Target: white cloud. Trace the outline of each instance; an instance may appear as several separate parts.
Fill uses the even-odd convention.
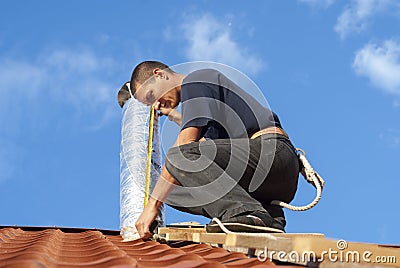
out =
[[[189,60],[211,61],[220,62],[237,68],[244,69],[252,73],[257,73],[262,68],[263,62],[256,56],[251,54],[232,39],[230,26],[219,21],[210,14],[206,14],[199,17],[196,17],[186,20],[183,27],[185,37],[189,43],[186,53]],[[164,35],[170,35],[169,29]]]
[[[92,51],[86,50],[75,51],[65,50],[56,50],[45,56],[40,64],[51,76],[56,83],[52,83],[51,87],[57,89],[59,94],[61,94],[66,97],[75,104],[98,104],[103,103],[109,99],[114,91],[107,81],[102,76],[106,73],[113,67],[114,63],[111,58],[96,56]]]
[[[313,7],[318,7],[327,8],[332,5],[335,1],[336,0],[298,0],[298,2],[304,3],[309,5]]]
[[[67,104],[72,105],[81,112],[82,110],[96,112],[100,108],[116,103],[116,90],[107,77],[115,66],[113,59],[97,55],[92,51],[85,49],[67,50],[69,49],[56,49],[45,53],[41,53],[37,58],[30,61],[25,60],[6,59],[0,60],[0,103],[2,106],[7,105],[14,105],[17,99],[21,99],[27,101],[44,96],[49,97]],[[100,118],[104,118],[103,114],[99,114]],[[3,106],[2,110],[7,110]],[[107,118],[111,118],[108,114]]]
[[[0,120],[2,124],[0,134],[0,182],[12,178],[18,171],[16,163],[20,158],[24,158],[24,150],[17,144],[13,144],[11,137],[21,134],[21,128],[32,132],[22,135],[31,135],[44,129],[49,125],[53,128],[61,126],[70,129],[77,129],[85,131],[96,131],[100,130],[119,115],[116,97],[117,87],[110,82],[115,75],[116,64],[112,58],[99,55],[88,49],[54,49],[39,54],[36,58],[28,60],[8,57],[2,53],[0,60]],[[62,115],[59,120],[53,121],[58,115]]]
[[[89,73],[97,70],[102,67],[102,65],[92,52],[87,50],[72,52],[74,51],[62,50],[55,50],[47,55],[45,55],[45,59],[43,59],[45,65],[51,67],[56,68],[57,71],[71,72],[84,73]]]
[[[47,78],[47,72],[41,67],[28,62],[18,61],[10,59],[5,59],[7,60],[0,61],[0,93],[4,98],[4,93],[13,91],[16,92],[24,92],[27,96],[31,96],[36,94],[40,87]]]
[[[358,75],[367,77],[373,85],[389,93],[399,95],[400,93],[400,43],[396,42],[393,40],[386,40],[380,45],[369,43],[359,50],[356,53],[353,63],[353,68]]]
[[[364,30],[368,24],[371,17],[375,14],[383,11],[387,9],[395,1],[391,0],[352,0],[350,4],[346,6],[346,7],[342,13],[338,18],[334,30],[339,34],[342,39],[346,38],[350,33],[354,32],[358,33]]]

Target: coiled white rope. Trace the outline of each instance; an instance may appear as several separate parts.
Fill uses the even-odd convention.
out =
[[[224,233],[229,234],[240,234],[240,232],[235,232],[231,231],[224,226],[224,224],[217,218],[215,217],[211,220],[213,221],[218,224],[218,225]],[[244,233],[248,236],[249,236],[253,235],[258,237],[263,236],[261,237],[266,237],[273,240],[277,240],[277,237],[274,236],[268,233]]]
[[[304,211],[309,209],[313,207],[318,203],[321,198],[322,194],[322,190],[325,182],[322,178],[312,167],[308,160],[307,160],[305,151],[299,148],[295,148],[298,154],[298,157],[302,164],[303,168],[301,172],[304,178],[311,184],[316,188],[317,192],[315,199],[307,205],[303,206],[298,206],[290,205],[284,202],[278,200],[274,200],[270,203],[273,205],[277,205],[294,211]]]
[[[218,218],[215,217],[211,220],[217,223],[223,232],[227,234],[230,234],[235,233],[231,231],[226,228],[223,224]]]

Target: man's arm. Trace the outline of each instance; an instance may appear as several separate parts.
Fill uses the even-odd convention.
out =
[[[173,109],[169,112],[168,117],[170,121],[173,121],[180,126],[182,125],[182,117],[181,113],[180,113],[175,109]]]
[[[168,117],[170,121],[173,121],[180,126],[182,125],[182,117],[181,113],[176,110],[177,109],[173,109],[168,113]],[[202,142],[207,140],[203,137],[201,137],[198,141]],[[161,113],[162,114],[166,114],[162,112],[163,108],[160,109]],[[175,147],[176,145],[172,146]]]
[[[178,183],[172,176],[168,171],[164,165],[159,179],[158,180],[147,205],[139,217],[135,225],[138,232],[141,238],[148,238],[152,236],[149,228],[151,224],[156,218],[158,213],[161,206],[172,190],[174,186],[178,184]],[[178,146],[193,142],[198,141],[200,136],[201,131],[201,127],[189,127],[182,130],[179,134],[174,146]]]

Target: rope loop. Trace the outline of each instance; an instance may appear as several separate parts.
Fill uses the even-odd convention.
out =
[[[303,206],[294,206],[278,200],[273,200],[270,204],[279,206],[295,211],[304,211],[312,208],[318,203],[322,196],[322,190],[325,182],[319,174],[314,170],[309,162],[306,157],[306,152],[300,148],[295,148],[299,159],[302,164],[303,168],[301,171],[301,173],[307,182],[311,184],[315,187],[317,192],[316,196],[312,202],[307,205]]]

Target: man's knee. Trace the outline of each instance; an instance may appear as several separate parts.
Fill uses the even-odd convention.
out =
[[[175,164],[177,161],[178,151],[177,147],[170,148],[166,155],[165,160],[165,166],[169,173],[174,177],[176,177],[177,169],[177,165]]]
[[[174,147],[173,147],[169,150],[166,156],[166,160],[170,161],[169,162],[174,164],[174,163],[178,164],[185,160],[186,161],[193,161],[198,159],[201,155],[200,151],[198,147],[198,143],[191,143],[180,146]]]
[[[193,158],[191,155],[193,154],[190,148],[185,148],[182,146],[178,147],[174,147],[170,149],[169,150],[166,155],[165,162],[165,164],[166,168],[173,177],[180,177],[182,172],[182,171],[187,170],[182,166],[186,163],[185,162]]]

